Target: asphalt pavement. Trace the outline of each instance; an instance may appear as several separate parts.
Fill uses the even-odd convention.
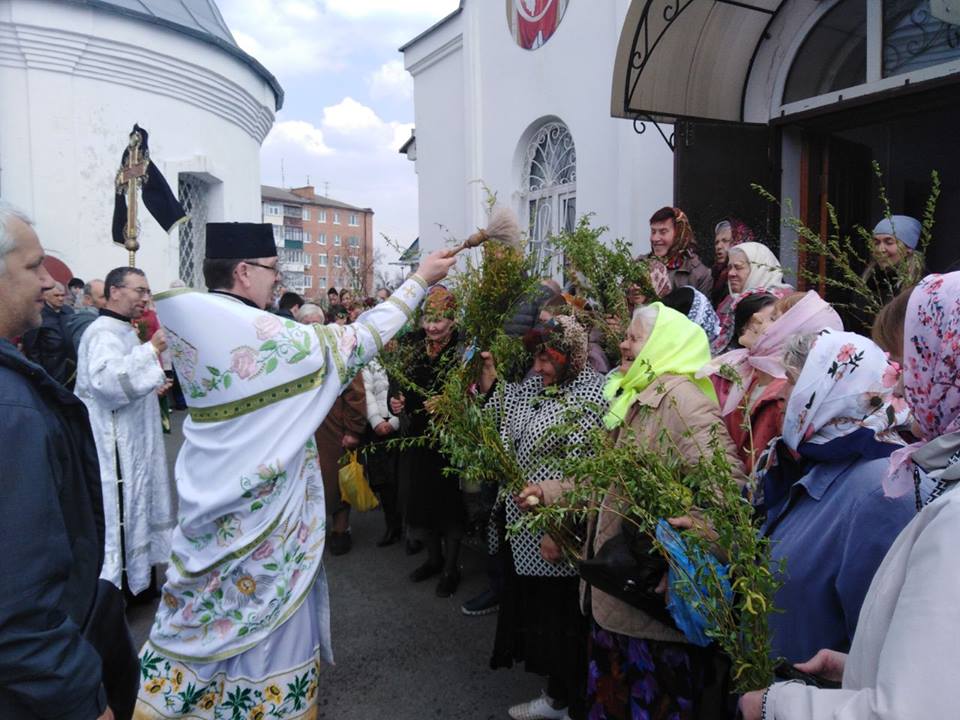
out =
[[[461,562],[463,582],[454,596],[443,600],[434,596],[435,580],[414,584],[406,576],[424,560],[424,553],[411,557],[405,554],[402,542],[384,549],[374,546],[383,531],[382,513],[376,510],[352,517],[353,550],[344,557],[324,557],[330,589],[332,634],[335,665],[324,669],[321,676],[319,717],[328,720],[420,720],[427,717],[448,720],[489,720],[507,718],[508,706],[537,696],[544,682],[518,668],[491,671],[488,664],[496,625],[496,616],[466,617],[460,611],[460,604],[485,588],[482,553],[475,547],[464,547]],[[157,603],[130,608],[128,617],[138,648],[146,638]],[[173,433],[166,438],[171,477],[176,453],[182,440],[181,428],[183,413],[174,413]]]

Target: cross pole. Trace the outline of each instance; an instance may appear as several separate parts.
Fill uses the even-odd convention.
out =
[[[142,186],[146,174],[149,159],[145,152],[141,152],[142,138],[139,132],[133,131],[129,136],[127,159],[118,172],[116,182],[118,194],[125,194],[127,203],[127,220],[124,230],[124,246],[129,254],[129,267],[135,267],[135,261],[136,253],[140,246],[138,239],[139,232],[138,211],[138,188]]]

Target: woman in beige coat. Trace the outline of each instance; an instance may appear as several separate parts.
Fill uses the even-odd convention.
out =
[[[611,413],[604,419],[617,443],[640,443],[655,452],[676,453],[693,465],[709,450],[713,434],[722,439],[731,466],[741,478],[743,469],[721,421],[716,395],[708,381],[695,379],[695,374],[710,358],[709,342],[703,330],[680,313],[657,303],[637,310],[621,346],[622,365],[611,376],[604,391],[611,403]],[[683,634],[639,609],[593,587],[583,608],[591,621],[587,706],[589,718],[695,718],[710,674],[711,653],[689,643]],[[622,519],[609,495],[603,499],[598,513],[590,519],[584,556],[593,556],[621,531]],[[546,481],[522,490],[521,501],[533,495],[546,505],[558,502],[569,485],[563,481]],[[586,586],[581,584],[582,596],[587,599]]]

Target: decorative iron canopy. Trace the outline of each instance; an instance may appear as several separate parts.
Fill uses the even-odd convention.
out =
[[[634,120],[637,132],[644,132],[647,122],[675,122],[683,119],[743,122],[743,95],[753,58],[771,20],[785,0],[633,0],[626,18],[617,50],[611,105],[611,115]]]

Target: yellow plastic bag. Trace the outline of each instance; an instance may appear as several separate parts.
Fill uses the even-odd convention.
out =
[[[352,509],[361,512],[369,511],[378,507],[379,501],[371,489],[366,477],[363,467],[358,460],[356,451],[350,451],[348,462],[339,469],[339,486],[342,500],[350,505]]]

